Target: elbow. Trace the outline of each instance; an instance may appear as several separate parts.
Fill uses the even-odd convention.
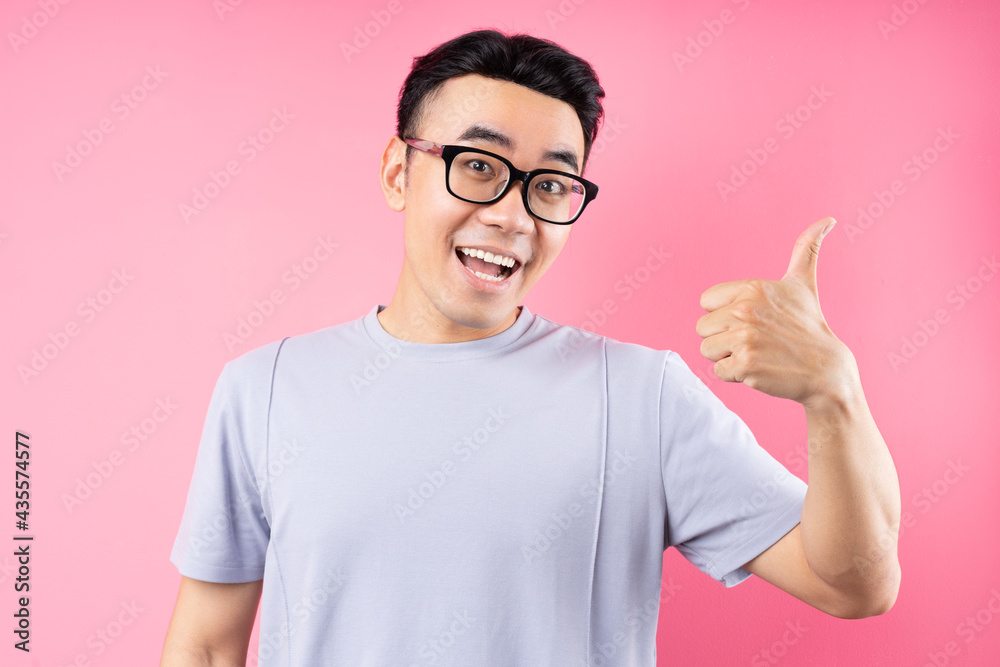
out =
[[[834,616],[844,619],[862,619],[882,615],[888,612],[895,604],[895,595],[885,595],[878,597],[872,597],[859,601],[853,601],[840,609],[837,613],[833,613]]]
[[[892,570],[876,580],[870,580],[850,595],[844,595],[835,609],[827,610],[830,615],[845,619],[859,619],[882,615],[888,612],[895,604],[899,591],[901,576],[901,572],[897,562]]]

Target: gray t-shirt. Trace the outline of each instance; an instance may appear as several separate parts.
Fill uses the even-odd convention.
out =
[[[806,486],[759,446],[746,425],[695,376],[676,353],[622,342],[548,320],[523,308],[514,325],[482,340],[443,344],[408,343],[391,336],[378,322],[378,305],[360,319],[260,346],[225,364],[211,399],[181,526],[170,559],[186,577],[215,582],[263,581],[259,659],[262,666],[388,667],[436,665],[653,665],[664,550],[673,545],[699,569],[730,587],[751,576],[742,567],[799,523]]]

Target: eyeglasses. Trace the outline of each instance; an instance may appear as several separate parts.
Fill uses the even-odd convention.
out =
[[[406,143],[419,150],[439,156],[445,161],[446,186],[449,193],[458,199],[473,203],[490,203],[501,199],[517,180],[523,182],[522,197],[526,210],[534,217],[553,224],[568,225],[577,220],[588,203],[597,197],[598,186],[576,175],[552,169],[538,169],[526,172],[518,169],[505,157],[480,149],[457,145],[443,145],[420,139],[404,139]]]

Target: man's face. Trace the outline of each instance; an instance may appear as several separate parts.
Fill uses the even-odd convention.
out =
[[[400,301],[406,320],[461,337],[471,333],[464,328],[503,330],[517,318],[516,307],[559,255],[572,228],[534,219],[525,209],[522,198],[523,182],[516,182],[502,199],[487,205],[465,202],[450,195],[445,184],[445,161],[436,155],[414,150],[401,199],[405,213],[404,232],[405,260],[393,307]],[[583,131],[573,106],[516,84],[469,74],[446,81],[433,99],[426,103],[418,138],[441,144],[457,144],[484,149],[504,156],[521,170],[549,168],[579,174],[584,147]],[[517,260],[510,275],[498,283],[477,277],[466,266],[473,263],[462,248],[489,250]],[[510,141],[482,136],[483,132],[469,132],[470,128],[485,129]],[[407,145],[396,137],[400,160]],[[573,168],[564,159],[570,155],[579,167]],[[561,160],[545,153],[562,154]]]

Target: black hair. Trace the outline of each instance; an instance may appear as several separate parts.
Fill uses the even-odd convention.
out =
[[[601,100],[605,94],[591,65],[553,42],[525,34],[506,35],[496,30],[486,29],[466,33],[441,44],[423,56],[415,57],[410,71],[400,91],[397,113],[397,136],[402,139],[414,138],[421,125],[427,104],[449,78],[473,74],[514,83],[567,103],[574,108],[581,124],[584,137],[583,171],[604,114]],[[413,148],[407,144],[405,161],[408,169]]]

